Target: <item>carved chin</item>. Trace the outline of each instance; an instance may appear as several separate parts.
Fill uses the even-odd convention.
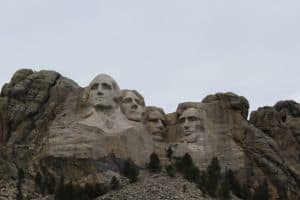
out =
[[[98,102],[94,104],[94,107],[97,108],[113,108],[117,106],[112,102],[102,101],[100,102]]]
[[[185,131],[183,132],[184,136],[188,136],[194,133],[194,131]]]
[[[129,113],[127,116],[129,120],[136,121],[141,121],[141,117],[142,118],[140,113]]]
[[[152,138],[154,141],[162,141],[165,139],[160,135],[153,135]]]
[[[198,138],[197,134],[190,134],[189,136],[185,136],[184,139],[187,143],[193,143],[197,142]]]

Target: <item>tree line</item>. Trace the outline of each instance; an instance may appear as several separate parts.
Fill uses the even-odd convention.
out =
[[[164,169],[170,177],[175,177],[177,173],[181,174],[187,180],[196,184],[203,194],[213,197],[226,200],[231,198],[232,194],[242,199],[249,200],[266,200],[270,199],[270,192],[268,184],[266,180],[261,183],[252,191],[247,183],[241,185],[231,169],[226,169],[222,172],[218,157],[213,157],[210,163],[205,170],[200,171],[198,167],[195,164],[190,155],[186,153],[183,157],[177,158],[173,158],[173,154],[172,149],[169,148],[166,153],[171,162]],[[121,186],[117,177],[112,177],[111,182],[106,184],[94,183],[88,183],[81,185],[70,180],[66,181],[65,177],[61,176],[59,180],[50,175],[44,176],[38,171],[34,179],[37,189],[43,194],[54,194],[56,200],[89,200],[105,194],[111,190],[118,190]],[[138,181],[139,169],[130,158],[124,161],[119,173],[128,178],[130,183],[134,183]],[[151,173],[158,173],[162,171],[162,167],[158,156],[156,153],[152,153],[149,158],[149,162],[147,167]],[[24,172],[22,168],[18,169],[17,190],[17,200],[23,200],[22,185],[24,182]]]

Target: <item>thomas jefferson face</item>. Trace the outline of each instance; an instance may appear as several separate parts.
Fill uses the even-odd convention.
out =
[[[192,134],[200,131],[202,127],[202,122],[199,116],[199,113],[197,109],[193,108],[188,108],[180,115],[179,120],[180,126],[183,132],[184,136],[188,136]]]
[[[131,90],[124,90],[123,92],[122,90],[121,101],[121,107],[123,112],[129,120],[136,121],[138,121],[139,122],[143,120],[143,117],[145,113],[145,105],[144,101],[141,96],[138,96],[137,93]]]
[[[155,140],[163,140],[165,131],[166,121],[165,115],[158,110],[149,110],[151,111],[147,111],[147,115],[146,126],[149,132],[153,135]]]
[[[102,75],[99,75],[90,83],[89,88],[89,101],[92,106],[97,109],[100,108],[105,108],[112,109],[117,107],[118,106],[117,102],[118,102],[119,93],[119,89],[116,83],[110,76],[104,74],[100,74]]]

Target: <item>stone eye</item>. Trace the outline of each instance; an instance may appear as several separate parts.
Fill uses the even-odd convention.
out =
[[[158,122],[158,119],[150,119],[149,121],[156,123]]]
[[[197,121],[199,119],[197,117],[193,116],[189,117],[188,116],[189,121]]]
[[[112,90],[112,88],[109,84],[105,83],[102,83],[102,88],[108,90]]]
[[[132,101],[132,99],[130,98],[126,98],[121,102],[126,103],[131,103]]]
[[[92,84],[91,90],[97,90],[99,86],[99,84],[97,83],[93,85]]]
[[[135,99],[135,101],[138,105],[142,105],[140,101],[137,99]]]
[[[185,118],[184,117],[179,119],[179,123],[184,123],[185,122]]]

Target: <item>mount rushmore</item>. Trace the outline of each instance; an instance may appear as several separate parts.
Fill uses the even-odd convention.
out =
[[[181,102],[173,113],[165,113],[163,108],[147,105],[141,93],[133,89],[121,89],[117,82],[111,76],[104,74],[97,75],[87,87],[82,88],[75,82],[53,71],[33,71],[29,69],[22,69],[15,72],[9,83],[2,87],[0,99],[0,194],[0,199],[14,199],[17,191],[16,186],[17,172],[21,167],[24,171],[25,179],[28,186],[23,188],[29,199],[34,197],[33,180],[37,173],[57,179],[62,176],[79,183],[99,182],[104,183],[111,180],[113,176],[120,177],[120,167],[125,159],[130,159],[138,167],[142,169],[147,165],[151,153],[155,152],[163,164],[170,162],[166,157],[166,149],[172,149],[175,157],[180,157],[188,153],[192,158],[199,169],[206,169],[212,157],[217,157],[224,168],[232,169],[239,181],[249,183],[251,188],[255,188],[259,182],[266,180],[269,184],[273,198],[300,199],[300,104],[292,100],[280,101],[273,106],[262,107],[255,111],[248,118],[249,104],[246,98],[229,92],[209,95],[199,102]]]

